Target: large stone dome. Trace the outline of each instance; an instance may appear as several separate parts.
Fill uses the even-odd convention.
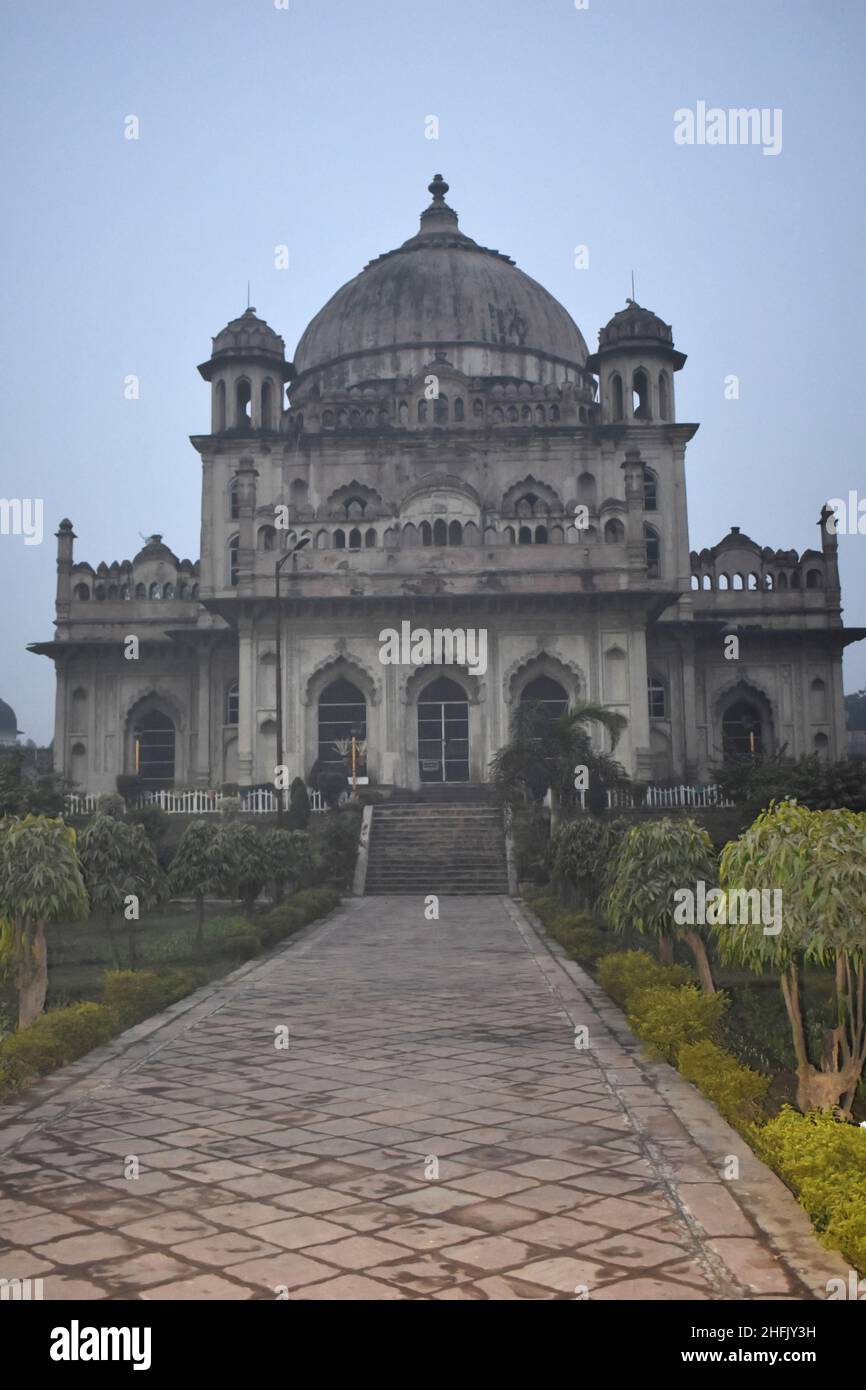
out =
[[[444,201],[448,186],[438,174],[429,187],[434,200],[422,215],[420,231],[401,246],[377,258],[338,291],[310,323],[299,342],[294,361],[296,384],[320,375],[333,386],[412,375],[433,358],[435,350],[446,349],[448,360],[471,376],[502,376],[531,381],[563,381],[580,377],[588,355],[582,333],[562,305],[538,283],[521,271],[507,255],[481,246],[459,230],[457,215]]]

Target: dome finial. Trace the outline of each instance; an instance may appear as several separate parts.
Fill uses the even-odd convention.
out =
[[[436,174],[428,187],[432,197],[431,204],[421,213],[421,233],[431,234],[456,231],[458,224],[457,214],[444,200],[450,187],[441,174]]]

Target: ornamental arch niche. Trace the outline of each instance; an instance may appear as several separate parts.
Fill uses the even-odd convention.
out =
[[[769,697],[753,683],[742,680],[717,695],[714,708],[714,743],[725,761],[757,761],[773,751],[775,744],[773,709]]]
[[[378,774],[380,750],[377,739],[380,687],[375,675],[366,665],[349,653],[339,652],[323,662],[308,678],[303,700],[306,728],[304,744],[307,772],[315,762],[337,765],[341,756],[334,746],[335,742],[351,738],[353,730],[357,739],[367,743],[364,774],[375,779]]]
[[[539,651],[518,661],[506,671],[503,681],[503,693],[506,705],[513,709],[527,698],[527,690],[536,682],[543,680],[553,683],[565,692],[568,706],[572,706],[580,700],[586,688],[586,683],[583,673],[575,663],[569,663],[547,651]]]
[[[186,724],[181,706],[173,696],[156,689],[146,693],[131,704],[126,716],[124,730],[124,765],[127,772],[137,774],[145,791],[167,789],[183,782],[186,774],[185,741]]]

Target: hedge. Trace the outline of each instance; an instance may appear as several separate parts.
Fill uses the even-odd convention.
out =
[[[0,1041],[0,1096],[19,1090],[33,1078],[45,1075],[59,1067],[73,1061],[106,1042],[118,1031],[119,1017],[114,1009],[104,1004],[84,1002],[50,1011],[42,1015],[31,1024]]]
[[[597,973],[598,983],[622,1009],[629,1010],[633,996],[639,991],[655,986],[679,986],[691,983],[693,976],[685,966],[665,965],[644,951],[634,950],[612,953],[600,962]]]
[[[193,980],[183,972],[158,973],[147,971],[118,970],[106,972],[103,978],[103,1002],[116,1013],[122,1031],[149,1016],[160,1011],[190,992],[195,986]]]

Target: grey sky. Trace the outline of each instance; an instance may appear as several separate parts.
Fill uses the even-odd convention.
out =
[[[866,368],[863,325],[863,72],[866,10],[858,0],[819,4],[795,0],[591,0],[587,12],[566,0],[293,0],[285,11],[269,0],[85,0],[3,6],[2,135],[7,207],[2,226],[2,497],[43,497],[46,535],[42,546],[0,535],[3,609],[0,688],[26,734],[44,743],[52,735],[53,668],[23,648],[52,634],[56,522],[68,514],[78,534],[78,559],[131,559],[143,534],[159,531],[179,556],[198,557],[200,473],[187,435],[208,429],[209,393],[194,368],[209,355],[211,336],[245,307],[248,278],[254,304],[293,349],[308,319],[369,260],[414,233],[432,173],[442,171],[466,232],[506,252],[564,303],[594,347],[598,328],[625,302],[634,268],[637,298],[668,320],[689,361],[678,379],[678,416],[702,423],[687,457],[692,546],[710,545],[736,523],[763,546],[817,547],[821,501],[866,487],[859,449]],[[674,112],[704,99],[710,106],[782,108],[784,147],[776,158],[756,148],[675,145]],[[846,623],[866,625],[866,535],[839,538]],[[846,690],[866,686],[866,642],[845,657]],[[124,400],[124,377],[140,376],[141,400]],[[274,246],[290,246],[290,269],[274,269]],[[140,119],[140,140],[124,140],[124,117]],[[740,400],[724,400],[724,379],[740,377]],[[577,244],[589,246],[590,269],[573,267]],[[425,117],[439,117],[439,140],[425,139]]]

